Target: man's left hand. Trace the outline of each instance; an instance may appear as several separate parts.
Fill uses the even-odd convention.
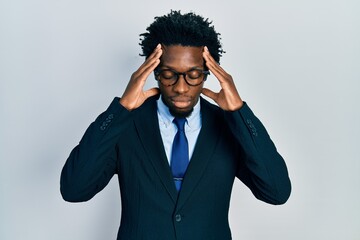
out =
[[[212,99],[217,103],[219,107],[226,111],[235,111],[241,108],[243,104],[243,101],[238,93],[235,85],[231,75],[230,75],[221,67],[219,65],[214,59],[211,55],[207,47],[205,45],[203,53],[207,68],[213,73],[220,83],[222,89],[217,93],[216,93],[209,89],[203,87],[202,94]]]

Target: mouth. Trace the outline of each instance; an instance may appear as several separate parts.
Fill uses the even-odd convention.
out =
[[[187,97],[173,97],[175,98],[170,98],[171,103],[177,108],[181,109],[188,108],[191,104],[191,99]]]

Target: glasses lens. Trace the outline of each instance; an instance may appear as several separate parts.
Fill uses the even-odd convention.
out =
[[[188,71],[186,74],[186,75],[189,80],[191,79],[195,80],[202,77],[203,75],[203,71],[201,70],[193,69],[195,70]]]
[[[192,70],[187,72],[186,75],[186,79],[189,85],[191,85],[195,86],[200,84],[204,81],[205,77],[204,71],[199,69],[194,69]]]
[[[169,70],[162,70],[160,74],[160,78],[164,79],[168,79],[166,80],[176,78],[176,74],[173,72]]]
[[[159,79],[163,84],[167,85],[171,85],[175,83],[177,79],[177,77],[175,73],[173,71],[169,70],[161,70],[158,76]]]

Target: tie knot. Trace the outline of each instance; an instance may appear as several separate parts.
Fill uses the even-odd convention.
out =
[[[174,118],[173,123],[174,121],[174,123],[177,127],[179,131],[184,131],[184,127],[186,120],[186,118]]]

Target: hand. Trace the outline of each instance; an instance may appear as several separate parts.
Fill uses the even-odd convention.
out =
[[[130,111],[139,107],[144,103],[146,99],[161,92],[158,88],[152,88],[148,90],[144,91],[143,88],[148,77],[151,73],[158,65],[160,62],[160,57],[162,54],[161,44],[158,44],[154,51],[138,69],[138,70],[133,73],[124,93],[119,102],[125,108]]]
[[[213,58],[210,53],[207,47],[204,47],[203,56],[207,66],[209,70],[213,73],[220,83],[222,89],[217,93],[214,92],[207,88],[203,88],[202,93],[206,96],[214,100],[218,105],[221,109],[228,111],[234,111],[239,109],[243,106],[243,101],[238,93],[232,77],[221,67],[219,65]]]

